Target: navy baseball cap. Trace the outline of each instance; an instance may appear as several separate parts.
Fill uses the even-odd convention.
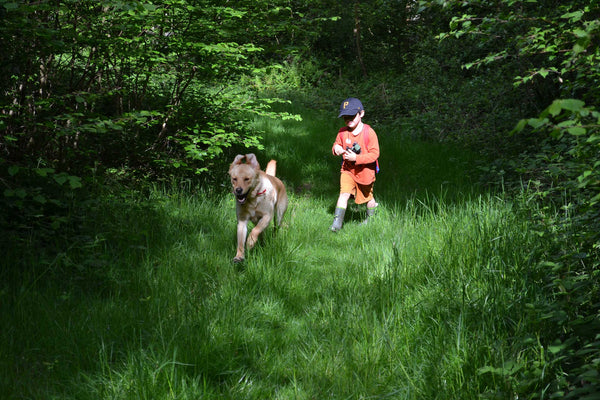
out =
[[[338,117],[339,118],[345,115],[349,115],[353,116],[360,112],[364,110],[363,106],[360,100],[356,98],[348,98],[341,103],[340,110]]]

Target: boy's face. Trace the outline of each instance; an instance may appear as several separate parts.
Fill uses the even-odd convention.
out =
[[[358,126],[361,121],[363,114],[364,116],[364,111],[361,111],[354,115],[344,115],[343,118],[346,125],[350,130],[352,130]]]

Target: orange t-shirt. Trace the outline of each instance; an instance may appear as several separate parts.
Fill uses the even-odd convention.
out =
[[[379,145],[377,136],[374,130],[368,124],[363,124],[362,131],[355,136],[347,127],[342,127],[339,131],[335,142],[332,147],[333,154],[335,154],[334,149],[337,143],[345,149],[348,147],[352,147],[355,142],[359,144],[361,148],[361,152],[357,156],[355,162],[344,160],[341,169],[341,173],[349,173],[357,183],[364,185],[372,184],[375,180],[376,168],[376,162],[380,153]],[[368,139],[364,140],[366,135],[368,135]]]

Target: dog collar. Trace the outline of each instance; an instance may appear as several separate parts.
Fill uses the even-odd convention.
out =
[[[265,194],[267,190],[266,187],[264,190],[258,193],[257,192],[257,196],[260,196]]]

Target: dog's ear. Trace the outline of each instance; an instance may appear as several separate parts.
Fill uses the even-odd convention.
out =
[[[252,153],[248,154],[246,154],[246,163],[256,169],[260,169],[260,166],[255,155]]]
[[[238,154],[235,158],[231,165],[234,165],[241,164],[243,159],[246,157],[244,155]]]
[[[236,166],[240,164],[242,164],[242,160],[246,157],[244,155],[238,154],[230,165],[229,171],[231,174],[232,169]]]

